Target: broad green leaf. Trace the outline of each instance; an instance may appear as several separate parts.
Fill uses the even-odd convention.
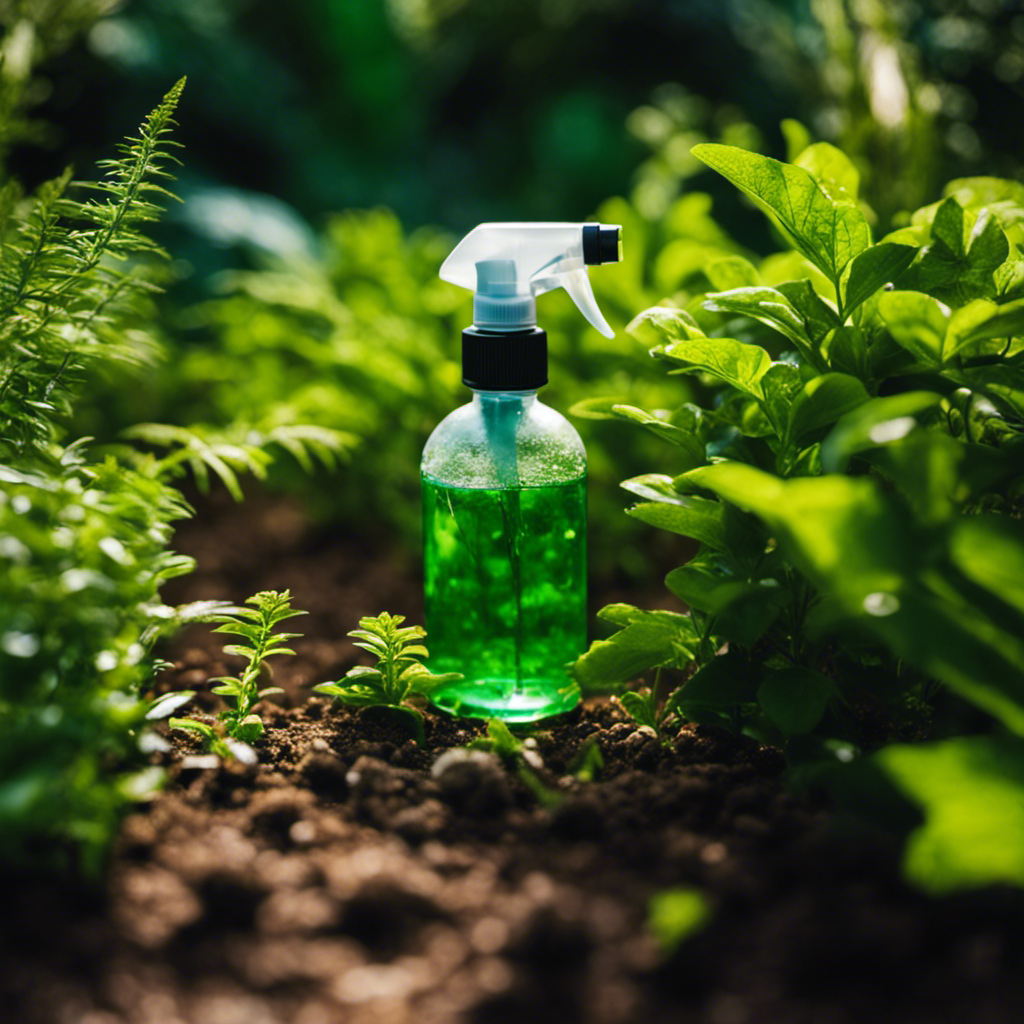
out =
[[[801,318],[806,332],[816,347],[827,334],[841,324],[835,309],[818,294],[810,280],[804,278],[799,280],[783,282],[776,285],[777,290],[788,300]]]
[[[984,340],[1024,334],[1024,298],[998,306],[989,300],[978,299],[969,303],[954,313],[950,320],[943,350],[943,359],[948,360],[966,346]]]
[[[816,585],[825,588],[846,609],[860,614],[865,597],[899,589],[910,567],[913,548],[905,515],[885,499],[877,486],[870,479],[835,476],[783,480],[749,466],[724,462],[688,472],[687,478],[734,504],[755,513],[766,522],[798,568]]]
[[[860,379],[867,376],[867,344],[864,332],[859,326],[846,326],[837,329],[829,340],[827,355],[829,366],[835,371],[849,374]]]
[[[798,442],[831,424],[841,417],[869,401],[869,395],[859,380],[854,377],[840,373],[828,373],[808,381],[793,401],[790,416],[789,438]]]
[[[753,645],[775,620],[790,599],[789,593],[778,586],[773,579],[759,583],[723,582],[710,596],[710,612],[715,615],[713,630],[716,635],[732,642],[748,646]]]
[[[693,155],[724,176],[776,220],[804,256],[822,270],[833,284],[837,286],[847,263],[870,245],[870,230],[862,213],[851,203],[834,201],[807,170],[733,147],[715,144],[701,144],[692,149]]]
[[[710,339],[702,338],[667,346],[659,355],[671,362],[683,365],[684,369],[676,372],[704,371],[730,385],[759,399],[763,397],[759,381],[771,364],[771,358],[765,350],[756,345],[744,344],[733,339],[721,338]]]
[[[828,143],[820,142],[808,146],[793,163],[811,173],[832,200],[856,204],[859,192],[860,174],[848,157],[840,150]]]
[[[1020,521],[997,515],[975,515],[957,519],[950,537],[950,555],[955,565],[969,578],[1024,614],[1024,526]]]
[[[691,314],[682,309],[657,306],[641,312],[626,326],[626,332],[632,335],[645,344],[676,342],[705,337],[704,333],[699,327]]]
[[[641,409],[627,405],[617,404],[611,409],[615,417],[640,424],[660,438],[683,450],[687,462],[694,467],[706,461],[704,445],[694,434],[668,422]]]
[[[963,379],[972,389],[982,392],[1000,407],[1004,407],[1017,417],[1024,418],[1024,367],[1009,365],[1005,363],[971,368],[963,372]]]
[[[687,616],[669,617],[670,613],[637,613],[627,626],[606,640],[595,641],[587,652],[578,659],[572,669],[574,677],[584,692],[605,689],[630,681],[648,669],[661,665],[675,665],[682,668],[680,661],[692,661],[692,650],[696,648],[697,639],[692,623]]]
[[[688,503],[689,499],[684,499],[673,487],[672,478],[662,474],[643,474],[643,475],[622,481],[619,485],[625,490],[649,501],[683,504]]]
[[[873,398],[842,417],[821,445],[822,468],[828,473],[843,473],[851,456],[864,449],[902,438],[916,426],[915,416],[939,403],[941,396],[935,393],[918,391],[880,398]]]
[[[794,667],[777,670],[768,675],[758,689],[758,701],[768,718],[787,735],[797,735],[810,732],[819,722],[834,691],[834,685],[831,680],[819,673],[801,667]]]
[[[673,570],[665,578],[665,583],[669,590],[689,607],[707,613],[714,605],[713,593],[728,579],[720,572],[713,571],[707,566],[691,563]]]
[[[911,835],[904,856],[904,873],[915,884],[938,896],[966,888],[999,884],[1024,885],[1024,744],[1018,739],[1002,737],[967,737],[920,745],[890,745],[872,756],[903,792],[922,806],[926,822]]]
[[[727,708],[754,701],[764,670],[762,661],[752,661],[737,652],[731,651],[715,657],[704,665],[673,694],[672,703],[685,716],[688,708],[699,707]]]
[[[867,249],[856,257],[851,263],[845,291],[844,310],[846,316],[887,283],[895,281],[912,263],[918,250],[912,246],[889,243],[880,243]]]
[[[903,286],[925,292],[958,306],[977,298],[994,298],[997,292],[993,274],[1006,260],[1010,252],[1009,243],[1004,232],[989,210],[982,209],[969,236],[965,242],[964,210],[951,196],[937,206],[932,226],[931,242],[922,250],[920,258],[908,269],[902,281]]]
[[[722,291],[760,285],[760,277],[755,267],[747,260],[739,256],[730,256],[725,258],[714,260],[708,263],[704,270],[705,275],[716,291]]]
[[[724,509],[721,503],[698,497],[680,498],[680,504],[654,503],[641,504],[627,510],[627,514],[646,523],[699,541],[717,550],[725,550],[726,544],[723,521]]]
[[[954,198],[966,209],[983,207],[1002,202],[1009,202],[1024,211],[1024,186],[1018,181],[982,176],[953,179],[943,187],[943,196]]]
[[[731,312],[747,315],[777,330],[801,348],[811,346],[811,338],[805,329],[803,320],[791,303],[778,289],[759,285],[708,294],[703,304],[705,309],[714,312]]]
[[[665,952],[670,954],[687,939],[701,930],[711,920],[712,912],[708,899],[698,890],[684,887],[677,887],[660,891],[651,897],[648,907],[647,927]]]
[[[943,345],[950,317],[950,308],[928,295],[913,291],[893,291],[879,297],[878,309],[892,337],[904,348],[925,364],[941,364]]]
[[[761,384],[768,413],[774,425],[777,436],[781,438],[787,436],[793,400],[803,388],[803,382],[798,368],[790,363],[775,361],[761,379]]]

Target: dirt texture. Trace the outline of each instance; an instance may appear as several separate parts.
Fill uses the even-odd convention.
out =
[[[126,818],[101,889],[7,875],[0,907],[0,1020],[21,1024],[628,1024],[842,1024],[964,1021],[983,1024],[1023,1020],[1024,901],[1017,891],[992,889],[937,901],[911,890],[899,879],[899,846],[884,834],[852,829],[824,805],[796,799],[785,790],[781,752],[723,732],[687,726],[664,742],[630,722],[616,703],[599,699],[539,726],[514,761],[465,747],[483,732],[480,723],[428,713],[424,747],[387,715],[351,712],[309,695],[309,684],[339,677],[358,654],[344,635],[361,615],[387,610],[418,620],[418,585],[400,559],[381,559],[354,540],[314,530],[288,503],[266,500],[241,512],[212,506],[180,534],[178,547],[200,557],[201,572],[178,585],[174,600],[216,596],[238,601],[259,588],[288,588],[311,616],[291,621],[307,635],[276,674],[288,697],[262,707],[266,726],[256,766],[218,763],[183,734],[161,758],[170,772],[165,792]],[[707,922],[674,949],[658,940],[649,926],[650,899],[675,886],[701,889],[711,910]],[[218,653],[223,638],[195,629],[171,651],[160,689],[197,688],[236,664]],[[578,777],[581,751],[597,746],[604,762],[593,781]]]

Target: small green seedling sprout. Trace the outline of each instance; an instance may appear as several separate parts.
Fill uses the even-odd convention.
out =
[[[193,732],[203,737],[208,750],[223,757],[239,757],[239,744],[248,745],[260,737],[264,730],[263,722],[253,709],[258,701],[270,695],[284,692],[280,687],[272,686],[260,689],[258,684],[266,659],[277,654],[295,655],[283,642],[302,635],[294,633],[273,632],[278,623],[306,612],[292,608],[290,591],[261,591],[245,601],[253,608],[237,607],[228,609],[211,616],[211,620],[223,623],[214,631],[237,636],[241,642],[224,646],[224,653],[247,658],[247,665],[238,677],[216,677],[210,681],[217,683],[212,692],[228,700],[230,705],[219,715],[220,727],[192,718],[170,718],[169,726]],[[195,696],[195,691],[176,691],[161,696],[152,705],[147,717],[154,719],[166,717]]]
[[[467,744],[468,749],[490,752],[497,756],[509,770],[513,770],[542,806],[549,808],[557,806],[563,798],[562,794],[544,783],[538,773],[543,767],[543,762],[537,750],[536,741],[532,737],[522,740],[515,736],[504,721],[495,718],[487,720],[486,733]]]
[[[383,612],[376,616],[362,617],[359,622],[360,628],[347,634],[356,638],[356,645],[374,655],[378,660],[376,667],[358,666],[351,669],[341,681],[316,685],[313,692],[334,698],[344,704],[361,709],[386,708],[406,724],[419,744],[425,744],[422,712],[407,701],[413,695],[428,695],[437,685],[461,678],[459,673],[432,674],[420,660],[429,656],[427,648],[418,642],[427,635],[421,626],[400,627],[406,617]]]
[[[618,695],[616,699],[638,726],[651,728],[662,744],[666,745],[670,742],[665,731],[666,726],[673,720],[680,721],[678,703],[684,692],[679,688],[658,706],[657,685],[654,690],[644,687],[637,691],[627,691]]]

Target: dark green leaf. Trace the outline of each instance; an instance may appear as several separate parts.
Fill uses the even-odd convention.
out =
[[[887,283],[895,281],[912,263],[918,251],[915,247],[893,243],[880,243],[865,250],[852,261],[845,291],[844,311],[847,316],[862,303]]]
[[[655,503],[641,504],[627,510],[627,514],[651,525],[698,540],[718,550],[725,548],[725,536],[723,528],[723,508],[720,503],[702,498],[688,497],[679,499],[679,504]]]
[[[809,437],[870,400],[869,395],[861,383],[854,377],[840,373],[829,373],[809,380],[792,403],[789,435],[791,439],[798,442]]]
[[[779,669],[769,674],[759,688],[757,698],[766,715],[787,735],[796,735],[810,732],[819,722],[834,691],[832,680],[816,672],[800,667]]]

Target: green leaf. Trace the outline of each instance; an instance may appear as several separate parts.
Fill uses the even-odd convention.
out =
[[[655,416],[641,409],[626,405],[616,404],[612,409],[614,416],[642,425],[660,438],[683,450],[690,467],[703,464],[706,460],[704,446],[694,434]]]
[[[782,362],[775,362],[760,380],[768,413],[774,426],[776,434],[780,439],[787,436],[790,419],[792,403],[803,388],[803,382],[798,368],[790,363]]]
[[[704,371],[726,383],[759,399],[763,397],[759,381],[771,365],[771,358],[766,351],[756,345],[744,344],[732,339],[717,338],[713,339],[696,339],[670,346],[657,353],[660,357],[684,367],[680,372]]]
[[[838,202],[857,203],[860,180],[860,173],[846,155],[840,150],[828,143],[820,142],[809,146],[792,162],[796,166],[805,169],[816,179],[830,198]]]
[[[977,299],[964,306],[953,314],[950,320],[943,350],[943,359],[948,360],[967,346],[987,339],[1008,337],[1024,333],[1024,298],[999,306],[987,300]]]
[[[608,639],[595,641],[587,652],[578,659],[573,667],[574,677],[584,691],[606,689],[632,680],[646,670],[661,665],[674,665],[681,668],[680,660],[684,662],[693,659],[689,652],[696,648],[697,639],[693,624],[687,616],[664,612],[648,613],[633,609],[634,614],[628,625]]]
[[[916,391],[880,398],[873,398],[843,416],[821,444],[822,469],[827,473],[843,472],[852,456],[861,450],[902,438],[916,426],[915,416],[939,403],[941,396],[931,392]]]
[[[689,472],[687,478],[764,519],[795,564],[816,586],[827,587],[832,597],[848,610],[860,615],[864,600],[872,594],[899,590],[909,569],[914,548],[905,516],[884,499],[873,480],[835,476],[782,480],[752,467],[734,463],[721,463]]]
[[[649,501],[685,505],[689,503],[690,499],[682,497],[675,489],[672,478],[662,474],[645,474],[622,481],[619,485],[625,490]]]
[[[842,324],[835,309],[818,294],[809,279],[804,279],[783,282],[776,285],[777,290],[786,298],[802,319],[806,332],[816,347],[829,332]]]
[[[762,285],[735,288],[728,291],[715,292],[707,294],[703,303],[705,309],[712,312],[731,312],[749,316],[775,329],[799,346],[809,346],[812,340],[806,331],[803,319],[785,296],[776,288]]]
[[[672,702],[684,716],[694,707],[726,709],[754,701],[764,669],[761,661],[753,662],[739,653],[731,651],[713,658],[703,666],[674,693]]]
[[[709,612],[715,615],[713,630],[715,635],[744,646],[752,646],[776,619],[783,608],[790,600],[790,594],[771,580],[759,583],[723,582],[711,595]]]
[[[847,316],[887,283],[895,281],[912,263],[918,251],[915,247],[893,243],[880,243],[869,248],[858,255],[851,263],[845,291],[844,312]]]
[[[879,312],[893,338],[904,348],[926,365],[936,365],[942,362],[944,341],[951,313],[948,307],[931,296],[914,291],[894,291],[882,295],[878,302]]]
[[[766,715],[787,735],[797,735],[810,732],[819,722],[834,691],[832,680],[816,672],[801,667],[793,667],[777,670],[768,675],[758,689],[757,698]]]
[[[872,756],[903,792],[923,807],[926,822],[911,835],[904,856],[904,873],[915,884],[938,896],[962,889],[997,884],[1024,885],[1024,742],[1006,737],[969,737],[916,746],[890,745]]]
[[[647,309],[636,316],[626,327],[626,332],[632,335],[645,344],[685,341],[705,337],[704,333],[699,327],[691,314],[682,309],[658,306]]]
[[[666,953],[672,952],[689,938],[703,929],[712,917],[711,907],[706,897],[698,890],[685,887],[676,887],[660,891],[651,897],[648,907],[648,928]]]
[[[705,268],[704,273],[715,290],[719,291],[756,286],[761,282],[757,269],[747,260],[739,256],[730,256],[720,259],[712,260]]]
[[[1024,526],[1020,521],[997,515],[975,515],[961,518],[955,522],[950,538],[950,556],[961,572],[976,583],[989,591],[1024,615]]]
[[[863,215],[857,207],[845,201],[836,202],[807,170],[733,147],[715,144],[702,144],[693,148],[692,154],[723,175],[777,221],[801,253],[837,286],[847,263],[870,245],[870,230]]]
[[[714,591],[729,580],[720,571],[716,571],[707,566],[691,563],[673,570],[665,578],[665,583],[669,590],[690,608],[702,612],[709,612],[714,605]]]
[[[647,726],[657,731],[658,724],[651,700],[651,691],[646,688],[642,692],[626,691],[618,695],[618,700],[633,720],[641,726]]]
[[[726,544],[723,522],[724,510],[720,503],[703,498],[687,497],[678,499],[679,504],[657,503],[641,504],[627,510],[627,514],[648,524],[698,540],[718,550],[725,550]]]
[[[861,382],[854,377],[840,373],[830,373],[810,379],[793,401],[790,414],[790,438],[798,442],[811,436],[823,428],[832,424],[841,417],[869,401],[869,396]]]

